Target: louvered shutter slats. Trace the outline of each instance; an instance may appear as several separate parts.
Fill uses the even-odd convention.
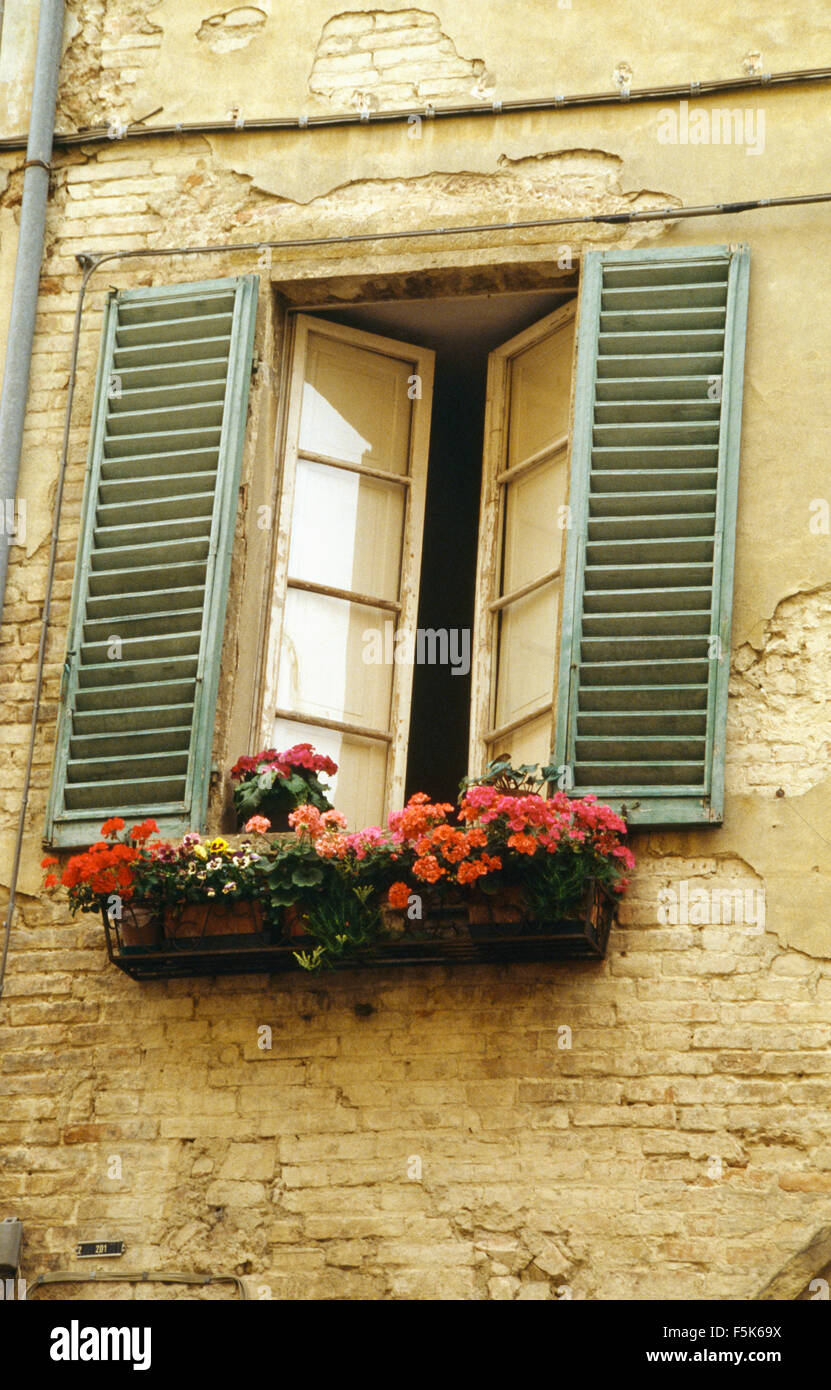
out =
[[[185,703],[154,704],[151,699],[141,704],[138,700],[129,709],[100,711],[93,708],[87,712],[76,708],[72,731],[81,745],[85,744],[85,736],[104,739],[124,733],[147,732],[158,729],[167,731],[187,727],[189,739],[191,728],[192,707]],[[123,747],[115,741],[113,756]],[[84,756],[83,745],[78,751]]]
[[[739,258],[718,248],[715,253],[595,253],[589,257],[591,319],[581,326],[578,392],[582,389],[583,420],[575,425],[572,489],[580,513],[569,555],[571,590],[566,592],[556,757],[571,768],[575,795],[589,791],[634,808],[633,819],[704,820],[721,814],[710,805],[712,751],[727,686],[713,669],[723,625],[723,580],[732,565],[726,566],[724,525],[734,495],[737,422],[729,409],[736,398],[744,309],[734,284]]]
[[[210,738],[233,521],[251,357],[256,277],[237,280],[125,293],[110,300],[102,355],[74,609],[71,673],[62,717],[50,813],[53,842],[73,844],[96,832],[102,815],[153,815],[169,833],[202,818],[209,774]]]

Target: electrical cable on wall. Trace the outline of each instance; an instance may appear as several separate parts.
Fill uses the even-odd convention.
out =
[[[142,123],[160,113],[161,107],[134,122],[117,122],[70,132],[54,132],[55,148],[68,148],[89,145],[104,145],[117,141],[197,135],[294,131],[409,122],[414,115],[433,120],[490,117],[612,105],[648,103],[653,101],[704,97],[724,92],[747,92],[770,88],[831,81],[831,66],[769,74],[749,74],[739,78],[702,80],[632,90],[623,82],[610,91],[549,97],[509,99],[479,103],[401,108],[379,111],[364,107],[354,112],[245,119],[238,114],[230,119],[148,126]],[[25,149],[27,140],[23,136],[0,137],[0,152]]]

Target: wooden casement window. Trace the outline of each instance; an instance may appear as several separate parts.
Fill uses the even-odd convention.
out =
[[[553,741],[558,625],[568,504],[568,451],[576,301],[571,301],[489,354],[480,518],[469,762],[477,773],[502,752],[510,752],[514,765],[548,762]]]
[[[56,846],[76,846],[97,838],[102,819],[113,814],[136,820],[152,815],[165,834],[174,835],[205,822],[219,667],[251,366],[258,276],[111,293],[105,309],[52,782],[45,839]]]
[[[298,314],[296,321],[278,527],[278,539],[265,699],[265,738],[279,748],[306,741],[333,757],[340,769],[332,784],[338,806],[353,826],[377,822],[385,810],[403,800],[412,684],[412,663],[390,659],[401,652],[398,635],[415,631],[425,503],[434,360],[432,351]]]
[[[558,786],[578,796],[592,791],[639,823],[705,823],[721,820],[732,578],[748,261],[744,248],[588,253],[582,267],[575,369],[576,300],[550,314],[490,353],[482,471],[468,771],[481,772],[490,759],[507,752],[514,763],[556,763]],[[323,748],[341,764],[335,795],[352,824],[372,822],[403,798],[412,668],[389,663],[366,667],[362,659],[368,629],[412,629],[415,621],[430,412],[431,353],[394,340],[298,315],[293,357],[264,734],[278,746],[303,739]],[[418,399],[405,388],[418,379]]]

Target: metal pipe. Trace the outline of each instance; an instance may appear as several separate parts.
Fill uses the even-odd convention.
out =
[[[369,233],[279,241],[219,244],[215,246],[143,248],[105,253],[79,253],[76,257],[83,271],[74,325],[61,457],[59,467],[36,678],[30,737],[13,863],[0,969],[0,997],[2,993],[15,900],[36,739],[62,498],[67,462],[69,436],[77,373],[77,362],[82,310],[88,281],[101,265],[120,260],[175,255],[198,255],[225,252],[260,251],[265,247],[287,249],[362,242],[516,230],[564,225],[675,219],[685,217],[731,214],[755,209],[831,202],[831,193],[767,198],[737,203],[717,204],[685,209],[665,209],[652,212],[601,214],[554,219],[540,219],[529,222],[417,230],[385,233]]]
[[[64,19],[64,0],[41,0],[30,120],[15,271],[0,408],[0,508],[13,515],[17,490],[29,382],[43,245]],[[0,526],[0,614],[3,606],[11,538],[8,524]]]
[[[647,103],[651,101],[692,98],[696,100],[722,92],[745,92],[769,88],[831,81],[831,67],[676,84],[637,89],[625,94],[616,88],[610,91],[549,97],[485,101],[469,104],[400,108],[384,111],[345,112],[328,114],[203,121],[149,127],[140,122],[128,123],[125,129],[108,126],[97,126],[75,132],[55,133],[54,144],[59,148],[107,144],[117,140],[136,140],[194,135],[296,131],[300,129],[333,128],[410,122],[414,116],[427,120],[442,120],[472,117],[485,117],[612,105]],[[26,147],[22,136],[0,138],[0,151],[13,151]]]
[[[467,235],[476,233],[509,232],[577,225],[630,224],[647,221],[664,221],[733,214],[766,208],[831,203],[831,192],[816,194],[784,196],[697,206],[602,214],[592,214],[501,223],[443,226],[435,228],[362,233],[278,240],[265,240],[211,245],[143,248],[97,253],[79,253],[79,259],[93,263],[93,271],[106,263],[133,258],[153,258],[170,255],[198,255],[224,252],[261,251],[267,248],[288,250],[412,239]]]

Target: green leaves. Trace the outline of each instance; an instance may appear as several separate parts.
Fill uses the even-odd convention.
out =
[[[492,786],[506,793],[523,794],[540,793],[547,782],[555,780],[561,770],[556,765],[550,764],[542,768],[537,764],[524,764],[515,769],[508,758],[497,758],[489,763],[485,773],[479,777],[461,779],[460,788],[462,796],[468,787],[478,785]]]
[[[292,882],[299,887],[306,887],[319,885],[323,882],[324,874],[322,867],[309,864],[299,863],[292,870],[291,874]]]
[[[316,773],[306,769],[292,771],[288,776],[282,776],[269,772],[257,775],[240,782],[234,790],[233,801],[238,820],[242,824],[255,814],[264,814],[270,819],[290,812],[302,804],[310,804],[320,811],[332,809],[325,790]]]
[[[305,927],[308,935],[318,941],[311,953],[295,953],[295,957],[303,968],[315,973],[325,968],[334,968],[340,963],[359,956],[371,948],[383,934],[383,921],[380,909],[372,904],[372,889],[365,885],[355,886],[336,873],[324,891],[306,899],[304,909]]]

